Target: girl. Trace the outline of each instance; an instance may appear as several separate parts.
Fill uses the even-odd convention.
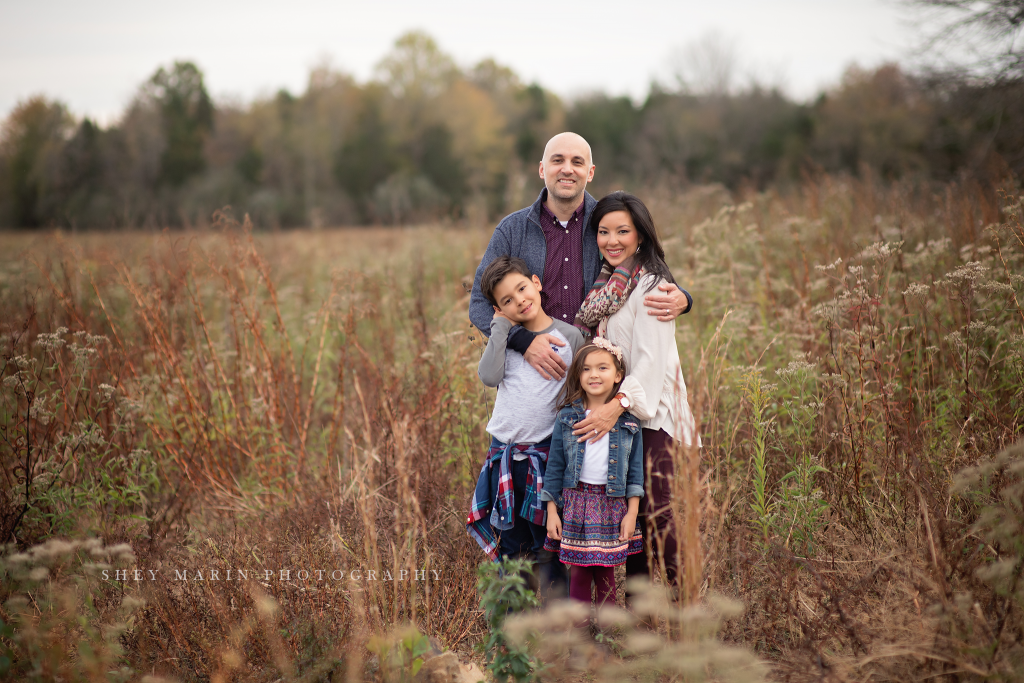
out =
[[[577,352],[568,373],[553,431],[541,497],[548,507],[545,549],[558,552],[562,563],[574,566],[570,580],[570,598],[590,603],[592,583],[597,585],[596,604],[615,603],[614,567],[624,563],[628,555],[642,552],[642,535],[637,523],[640,497],[644,495],[643,480],[642,441],[639,420],[625,411],[610,431],[594,443],[580,443],[573,433],[574,425],[592,410],[607,403],[615,394],[625,374],[622,351],[603,338],[595,338]],[[563,508],[564,519],[559,519],[558,508]]]

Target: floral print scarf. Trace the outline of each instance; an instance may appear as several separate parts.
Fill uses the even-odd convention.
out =
[[[573,324],[587,337],[593,336],[595,330],[601,321],[612,315],[622,307],[646,271],[637,262],[636,257],[631,257],[614,268],[606,261],[603,262],[601,271],[583,302]]]

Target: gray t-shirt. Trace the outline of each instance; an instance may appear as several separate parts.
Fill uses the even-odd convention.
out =
[[[514,324],[504,317],[493,317],[490,327],[490,339],[478,366],[478,375],[485,385],[498,389],[491,418],[486,428],[488,433],[504,443],[531,444],[545,440],[551,435],[557,411],[555,406],[565,380],[546,380],[527,362],[522,354],[506,347],[508,334]],[[576,350],[584,344],[583,336],[577,328],[565,322],[553,320],[552,325],[537,334],[548,333],[568,343],[564,346],[551,345],[569,367]]]

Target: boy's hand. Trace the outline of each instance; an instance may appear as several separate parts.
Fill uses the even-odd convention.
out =
[[[566,365],[558,353],[551,348],[551,343],[560,346],[565,346],[566,342],[550,334],[542,334],[535,337],[524,355],[525,359],[545,380],[560,379],[565,375]]]
[[[494,317],[503,318],[512,321],[496,306],[491,305],[494,311]]]
[[[648,294],[644,299],[644,305],[649,308],[648,315],[656,315],[659,321],[668,322],[678,317],[688,306],[688,299],[676,285],[664,281],[657,289],[666,294]]]
[[[547,536],[553,540],[560,541],[561,537],[562,524],[558,515],[556,505],[549,501],[547,520]]]

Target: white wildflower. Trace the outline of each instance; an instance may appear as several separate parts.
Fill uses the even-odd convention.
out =
[[[977,288],[988,293],[996,294],[1013,295],[1015,292],[1014,288],[1010,285],[1006,283],[995,281],[989,281],[980,284]]]
[[[909,298],[921,297],[926,295],[930,290],[930,286],[925,284],[914,282],[905,290],[903,291],[903,295]]]
[[[877,242],[867,247],[861,252],[860,257],[866,259],[877,258],[884,259],[900,251],[903,245],[903,241],[889,243],[883,242]]]
[[[29,409],[29,414],[31,418],[36,420],[43,425],[48,425],[51,417],[53,417],[53,413],[47,410],[47,401],[45,396],[37,396],[33,401]]]
[[[842,264],[842,257],[836,259],[832,264],[826,266],[822,265],[816,265],[814,268],[820,272],[824,272],[836,270],[838,266]]]
[[[789,362],[786,368],[780,369],[776,371],[777,376],[783,379],[787,379],[799,373],[812,371],[816,370],[816,365],[800,360]]]
[[[141,401],[135,399],[131,399],[122,396],[118,404],[119,409],[126,415],[130,415],[141,411],[143,406]]]
[[[70,348],[77,362],[84,362],[97,354],[97,350],[93,348],[83,346],[76,344],[72,344]]]
[[[996,334],[997,331],[995,327],[981,320],[974,319],[966,328],[969,333],[972,332],[982,333],[990,335]]]
[[[146,458],[150,455],[150,451],[147,449],[138,448],[134,449],[126,456],[128,461],[133,463],[137,462],[141,459]]]
[[[56,333],[40,333],[35,340],[35,344],[49,351],[56,351],[65,345],[65,341],[61,336],[61,329],[66,332],[66,328],[59,328]]]
[[[961,287],[969,285],[982,278],[988,268],[979,262],[973,261],[957,268],[953,271],[946,274],[945,281],[955,286]]]

